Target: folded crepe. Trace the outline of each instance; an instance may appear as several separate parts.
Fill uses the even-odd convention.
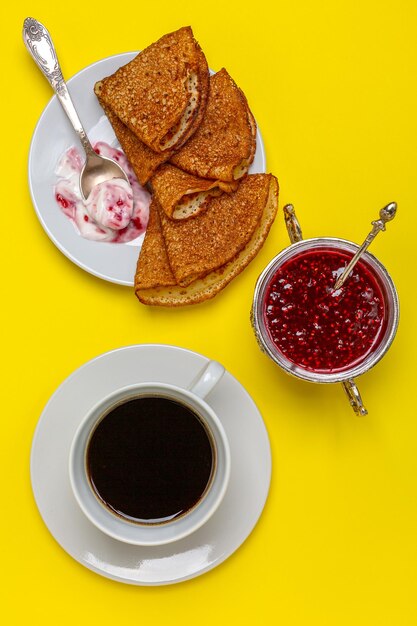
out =
[[[251,262],[262,246],[268,234],[276,215],[278,199],[278,183],[276,177],[269,175],[259,175],[266,179],[262,182],[268,183],[266,198],[262,192],[263,204],[260,218],[245,245],[237,254],[222,265],[197,278],[186,287],[176,284],[176,279],[170,265],[170,260],[166,250],[164,237],[160,217],[160,209],[155,201],[151,204],[150,221],[138,262],[135,280],[135,294],[143,304],[174,307],[200,303],[215,296],[219,292]],[[197,221],[198,218],[187,222]]]
[[[135,135],[105,104],[101,96],[103,81],[100,81],[95,84],[94,89],[96,95],[113,129],[122,149],[126,155],[140,183],[144,185],[149,181],[160,165],[168,160],[174,152],[169,150],[157,153],[152,150]]]
[[[153,176],[151,180],[152,193],[167,217],[176,220],[181,220],[196,216],[207,208],[212,198],[220,195],[224,192],[229,193],[236,190],[239,182],[232,182],[214,181],[197,177],[183,171],[170,164],[165,164],[160,167]]]
[[[199,177],[215,179],[226,181],[234,181],[244,176],[253,160],[256,148],[256,124],[245,97],[243,93],[237,86],[226,70],[222,69],[216,74],[210,77],[210,90],[204,117],[202,122],[194,134],[182,148],[171,157],[170,161],[181,169]]]
[[[261,218],[269,193],[271,175],[265,174],[249,175],[242,180],[236,192],[213,198],[205,211],[193,219],[176,221],[168,219],[163,211],[160,216],[165,243],[171,268],[178,284],[185,287],[196,279],[223,265],[233,258],[248,242]]]
[[[185,27],[164,36],[137,55],[132,61],[118,69],[114,74],[102,80],[100,96],[104,104],[116,116],[144,143],[155,152],[162,152],[179,147],[196,131],[203,117],[209,89],[209,76],[207,63],[203,52],[194,37],[190,27]]]
[[[142,290],[151,289],[159,285],[168,286],[172,286],[176,285],[176,281],[171,269],[169,262],[165,244],[163,237],[158,205],[157,201],[153,199],[150,206],[148,223],[145,237],[141,249],[135,280],[136,286]]]

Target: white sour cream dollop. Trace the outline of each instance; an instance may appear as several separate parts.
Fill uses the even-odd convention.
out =
[[[86,201],[82,199],[79,187],[79,178],[83,163],[80,153],[75,147],[69,148],[59,160],[56,170],[58,180],[54,189],[56,201],[65,215],[72,221],[80,235],[90,240],[120,243],[126,243],[135,239],[146,230],[149,215],[150,193],[140,185],[124,153],[103,142],[97,142],[94,146],[95,151],[118,162],[127,175],[129,183],[122,179],[115,179],[98,184],[94,187]]]

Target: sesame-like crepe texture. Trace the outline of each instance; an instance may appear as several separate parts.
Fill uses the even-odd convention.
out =
[[[218,293],[249,264],[260,250],[268,234],[276,215],[278,200],[278,184],[276,178],[271,176],[267,201],[260,221],[247,244],[236,256],[223,266],[194,281],[186,288],[168,283],[164,286],[161,281],[158,286],[143,288],[138,280],[138,273],[135,282],[135,293],[141,302],[148,305],[173,307],[197,304],[214,297]]]
[[[137,178],[142,185],[146,184],[161,164],[168,160],[174,151],[166,151],[157,153],[152,150],[137,137],[105,104],[101,97],[101,93],[103,82],[100,81],[95,84],[94,91],[109,121],[112,126],[116,136],[134,171]]]
[[[203,117],[209,89],[209,76],[207,63],[203,52],[194,37],[190,27],[183,27],[177,31],[167,34],[141,52],[130,62],[102,81],[101,96],[104,103],[136,136],[155,152],[161,152],[167,149],[178,148],[197,128]]]
[[[147,289],[162,286],[176,285],[176,281],[170,267],[162,232],[157,202],[153,199],[150,206],[149,220],[144,240],[141,249],[137,265],[137,269],[135,279],[135,290],[140,289]]]
[[[223,194],[219,197],[212,198],[206,210],[192,219],[176,221],[170,219],[160,210],[162,229],[170,265],[178,285],[186,286],[196,279],[220,267],[235,257],[250,239],[260,220],[268,197],[271,178],[271,174],[257,174],[244,177],[235,193]]]
[[[210,77],[210,92],[203,120],[196,132],[182,148],[170,158],[171,162],[178,167],[199,177],[231,181],[241,178],[247,171],[250,164],[253,160],[256,148],[256,124],[245,97],[243,93],[237,86],[226,70],[222,69],[216,74]]]
[[[172,219],[179,220],[194,217],[207,208],[213,196],[219,196],[224,192],[229,193],[236,190],[239,182],[225,182],[199,178],[181,170],[170,164],[165,164],[160,167],[151,179],[152,193],[167,216]]]

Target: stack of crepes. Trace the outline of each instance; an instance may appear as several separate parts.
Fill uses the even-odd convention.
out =
[[[176,306],[198,303],[214,296],[245,268],[261,248],[276,215],[278,198],[278,182],[271,174],[247,175],[256,151],[256,124],[245,97],[224,68],[210,77],[205,57],[190,28],[185,27],[162,38],[144,50],[129,63],[95,85],[95,92],[139,181],[150,188],[152,196],[148,226],[138,261],[135,279],[135,293],[141,302],[153,305]]]

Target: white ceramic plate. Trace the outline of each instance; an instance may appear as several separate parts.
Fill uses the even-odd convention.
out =
[[[31,456],[31,477],[34,496],[42,518],[57,542],[78,562],[101,575],[121,582],[139,585],[160,585],[184,581],[204,573],[220,564],[236,550],[249,535],[261,514],[268,494],[271,472],[271,458],[269,440],[262,418],[252,399],[236,379],[228,371],[206,399],[221,420],[229,440],[231,451],[231,477],[224,499],[215,514],[204,526],[188,537],[172,544],[153,547],[132,546],[114,540],[97,529],[82,513],[71,490],[68,465],[70,444],[82,417],[104,395],[126,385],[138,382],[160,381],[186,387],[209,360],[204,356],[178,347],[162,345],[138,345],[123,348],[104,354],[89,362],[73,373],[58,389],[50,399],[41,416],[34,437]]]
[[[35,129],[30,148],[29,159],[29,183],[33,203],[41,224],[52,241],[71,261],[92,274],[108,281],[128,286],[133,286],[137,260],[143,236],[128,244],[118,244],[92,241],[85,239],[78,234],[70,221],[60,210],[55,200],[53,190],[57,178],[54,172],[58,161],[67,148],[73,145],[81,146],[55,95],[44,110]],[[68,81],[69,89],[77,110],[91,141],[105,140],[115,146],[120,147],[110,126],[93,92],[94,83],[111,74],[134,57],[137,52],[116,55],[99,61],[83,69]],[[266,171],[266,161],[262,138],[258,129],[257,134],[257,148],[254,161],[250,169],[250,173],[262,173]]]

